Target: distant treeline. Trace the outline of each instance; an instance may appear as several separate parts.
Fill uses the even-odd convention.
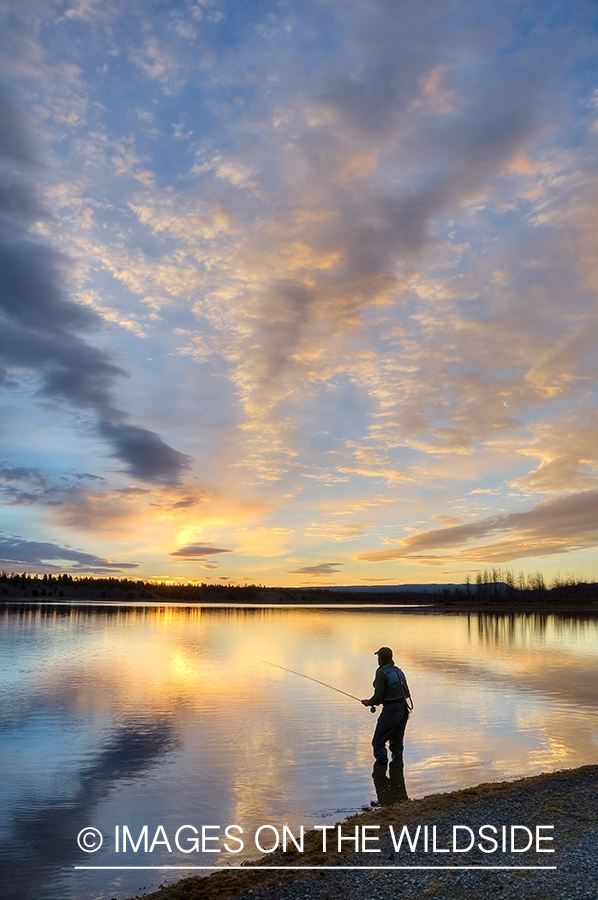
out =
[[[465,587],[450,592],[455,599],[466,598],[474,598],[478,601],[502,601],[525,602],[532,601],[578,603],[598,600],[598,582],[584,582],[571,574],[564,577],[558,575],[554,577],[551,585],[547,586],[542,572],[530,573],[519,572],[517,575],[507,568],[503,569],[494,567],[477,573],[475,583],[467,577]]]
[[[248,585],[172,583],[138,580],[111,577],[75,576],[66,573],[50,574],[8,573],[3,570],[0,574],[0,598],[21,597],[45,599],[151,600],[160,601],[258,603],[323,602],[318,589],[313,591],[289,588],[270,588],[254,584]],[[334,594],[334,602],[342,602]]]
[[[507,569],[493,569],[478,573],[475,581],[468,580],[463,586],[426,594],[417,591],[383,592],[329,590],[320,586],[308,589],[288,588],[272,588],[254,584],[249,585],[173,583],[158,582],[109,577],[75,576],[66,573],[38,575],[0,572],[0,600],[20,599],[145,600],[172,602],[255,604],[397,604],[435,603],[450,605],[489,603],[582,603],[598,601],[598,582],[582,582],[570,574],[565,578],[557,577],[548,588],[541,573],[516,576]]]

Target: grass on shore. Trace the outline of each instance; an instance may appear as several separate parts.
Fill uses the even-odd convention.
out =
[[[598,774],[598,764],[575,769],[527,777],[513,782],[484,783],[474,787],[377,808],[348,817],[342,825],[385,825],[399,823],[412,826],[450,814],[457,815],[476,801],[515,801],[524,793],[531,795],[531,803],[536,813],[556,817],[572,817],[571,804],[575,802],[571,795],[572,778],[584,790],[594,791]],[[191,876],[143,896],[143,900],[230,900],[251,890],[256,893],[297,877],[296,869],[286,872],[248,869],[242,865],[229,871],[219,871],[206,876]],[[322,837],[320,833],[310,832],[305,835],[304,853],[296,850],[276,851],[244,865],[257,865],[267,867],[290,865],[314,866],[339,865],[339,858],[351,856],[353,851],[345,849],[340,853],[321,852]],[[322,873],[316,871],[308,874],[317,879]]]

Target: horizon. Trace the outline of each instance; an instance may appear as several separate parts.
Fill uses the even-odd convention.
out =
[[[65,573],[19,573],[2,570],[0,574],[0,582],[19,584],[27,583],[64,585],[114,582],[118,585],[149,586],[168,588],[215,588],[235,590],[294,591],[312,590],[375,593],[434,593],[449,589],[459,591],[463,589],[467,591],[500,587],[521,592],[546,592],[555,589],[572,589],[596,585],[596,581],[585,581],[570,575],[564,579],[558,575],[547,584],[541,572],[526,575],[521,571],[517,576],[508,570],[499,570],[479,572],[476,581],[450,582],[403,583],[380,585],[365,585],[337,584],[297,586],[287,585],[265,585],[258,583],[249,583],[182,581],[161,581],[137,579],[112,575],[86,575]],[[17,599],[11,595],[4,598],[5,603]],[[46,596],[44,590],[40,602]]]
[[[0,13],[0,372],[3,445],[0,454],[0,567],[37,573],[296,588],[462,583],[495,566],[595,582],[598,539],[597,290],[598,7],[588,0],[518,3],[492,4],[371,0],[239,4],[226,0],[170,0],[165,4],[87,0],[10,1]]]

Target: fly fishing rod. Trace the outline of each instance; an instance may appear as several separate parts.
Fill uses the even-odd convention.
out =
[[[344,691],[317,679],[291,669],[272,663],[268,661],[262,660],[263,663],[270,665],[312,681],[355,700],[360,703],[362,703],[360,699]],[[371,706],[370,711],[375,714],[376,711],[375,706]]]

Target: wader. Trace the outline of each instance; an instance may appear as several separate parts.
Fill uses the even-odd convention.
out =
[[[388,742],[393,760],[402,760],[404,735],[408,717],[407,705],[405,699],[398,699],[384,704],[377,723],[372,742],[374,756],[377,761],[385,764],[389,761],[386,746]]]
[[[378,719],[372,742],[374,756],[376,761],[385,764],[389,761],[386,746],[388,742],[393,759],[402,763],[404,734],[409,713],[406,698],[410,694],[404,674],[393,662],[380,667],[381,672],[386,676],[386,684],[382,706],[382,711]]]

